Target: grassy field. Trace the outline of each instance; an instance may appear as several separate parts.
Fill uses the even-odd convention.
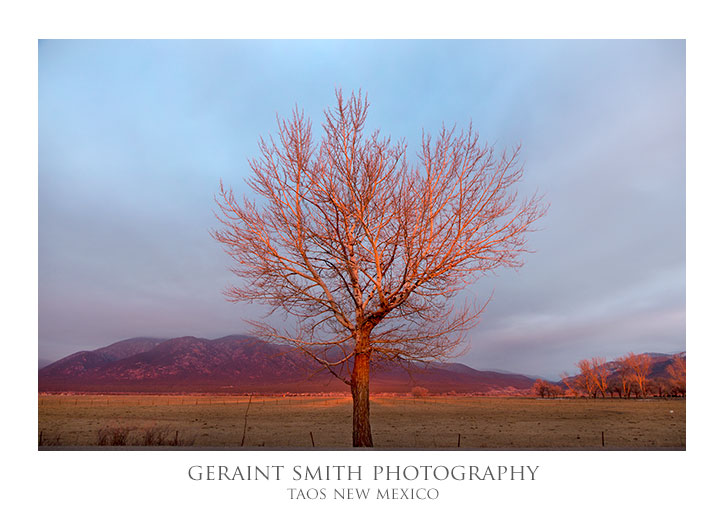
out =
[[[176,395],[39,395],[39,446],[95,446],[100,443],[132,446],[165,445],[208,447],[237,447],[254,448],[311,448],[313,439],[316,448],[345,448],[351,446],[351,399],[347,397],[254,397],[236,396]],[[602,449],[602,431],[606,448],[685,448],[686,403],[684,399],[621,400],[617,399],[577,400],[545,400],[526,398],[455,397],[395,398],[372,398],[371,415],[374,443],[377,448],[456,448],[460,437],[460,447],[473,449],[560,448]]]

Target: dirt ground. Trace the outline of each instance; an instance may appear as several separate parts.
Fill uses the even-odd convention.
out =
[[[39,395],[39,445],[45,447],[95,446],[102,442],[126,446],[165,445],[208,447],[237,447],[254,448],[311,448],[314,444],[316,448],[346,448],[351,446],[351,399],[347,397],[254,397],[236,396],[177,395]],[[684,399],[657,399],[637,400],[603,399],[592,400],[470,397],[376,397],[371,401],[371,420],[374,443],[377,448],[457,448],[460,440],[460,447],[472,449],[567,449],[571,448],[602,449],[602,431],[606,449],[685,448],[686,403]]]

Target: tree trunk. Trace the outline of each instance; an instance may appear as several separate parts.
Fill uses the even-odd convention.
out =
[[[369,398],[369,385],[370,353],[357,353],[355,358],[351,380],[351,388],[353,403],[353,447],[372,447],[373,445],[370,421]]]

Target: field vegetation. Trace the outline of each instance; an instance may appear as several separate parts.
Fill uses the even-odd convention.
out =
[[[349,428],[352,417],[351,396],[290,396],[134,395],[39,395],[39,446],[68,447],[120,446],[131,447],[230,447],[256,449],[271,448],[350,448],[352,444]],[[377,448],[556,449],[610,449],[685,448],[686,399],[561,399],[503,398],[468,396],[421,396],[380,396],[372,398],[373,430]]]

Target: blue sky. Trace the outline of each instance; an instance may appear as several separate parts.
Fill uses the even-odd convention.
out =
[[[478,327],[469,333],[470,351],[459,360],[479,369],[503,369],[555,378],[562,371],[573,371],[577,360],[594,356],[613,358],[627,352],[685,350],[685,42],[673,41],[82,41],[40,41],[39,51],[39,356],[49,360],[137,335],[213,337],[246,331],[242,318],[259,316],[265,308],[227,303],[220,291],[236,279],[227,269],[232,263],[207,232],[215,226],[213,197],[220,179],[241,192],[249,158],[257,155],[257,138],[275,131],[275,114],[286,116],[299,104],[318,128],[323,109],[333,102],[335,88],[366,91],[371,105],[367,125],[409,142],[409,160],[413,160],[422,129],[435,132],[443,124],[469,124],[499,150],[520,143],[526,171],[522,191],[543,191],[551,209],[529,241],[534,251],[522,269],[484,278],[466,292],[474,297],[495,294]]]

